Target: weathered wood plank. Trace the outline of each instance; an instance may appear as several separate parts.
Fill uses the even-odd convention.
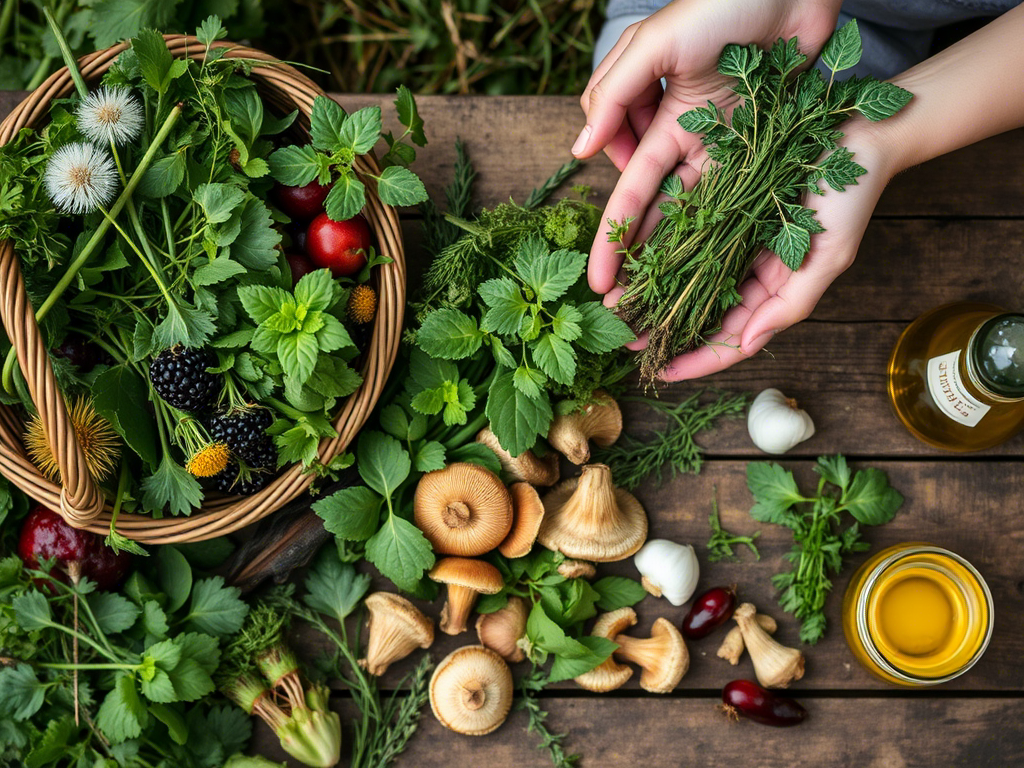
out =
[[[679,766],[783,768],[930,768],[937,766],[1008,766],[1024,764],[1024,702],[1018,699],[961,700],[906,698],[804,699],[810,719],[794,729],[769,728],[749,722],[729,723],[715,707],[715,699],[590,699],[545,699],[551,730],[570,732],[569,747],[583,755],[583,765],[607,768],[675,768]],[[537,749],[538,737],[526,731],[527,718],[523,712],[514,712],[503,726],[490,735],[476,738],[457,735],[443,729],[427,710],[405,753],[394,764],[399,768],[447,768],[458,765],[515,766],[519,768],[550,768],[548,753]],[[275,759],[285,759],[270,730],[260,724],[255,733],[252,750]],[[350,744],[348,724],[356,714],[347,702],[339,707],[346,727],[346,745]]]
[[[951,549],[971,561],[985,577],[994,595],[995,631],[987,653],[972,671],[941,689],[1024,691],[1024,568],[1024,531],[1020,527],[1019,463],[1002,461],[989,463],[884,462],[872,464],[888,472],[892,483],[907,499],[900,515],[888,525],[866,530],[874,551],[903,541],[925,541]],[[700,591],[715,585],[738,584],[742,600],[749,600],[779,621],[779,641],[798,646],[798,622],[778,608],[769,577],[786,567],[782,556],[792,548],[791,532],[778,526],[756,524],[747,514],[752,501],[745,480],[746,463],[737,461],[709,462],[700,476],[679,477],[659,488],[647,487],[637,491],[650,520],[650,538],[665,538],[695,545],[701,565]],[[847,648],[840,623],[840,603],[851,573],[868,555],[859,555],[842,571],[827,602],[828,627],[825,638],[816,646],[801,646],[807,657],[807,674],[794,688],[831,690],[890,689],[860,667]],[[725,633],[721,631],[701,641],[690,643],[691,667],[680,689],[716,689],[735,677],[749,676],[753,670],[746,658],[734,669],[714,655]],[[705,546],[709,536],[708,516],[714,487],[719,496],[721,520],[728,531],[743,533],[759,530],[760,562],[743,548],[736,563],[707,563]],[[663,616],[678,624],[690,606],[672,607],[667,601],[648,598],[639,605],[637,635],[649,629],[655,618]],[[455,648],[476,641],[474,631],[452,638],[438,632],[431,652],[437,659]],[[795,471],[801,487],[812,488],[817,479],[807,462],[786,462]],[[600,566],[599,573],[639,577],[630,560]],[[295,637],[305,656],[323,647],[315,635],[304,631]],[[391,669],[384,682],[393,686],[411,667],[412,659]],[[443,600],[422,608],[436,617]],[[393,590],[389,583],[379,579],[376,588]],[[635,675],[626,688],[638,689]]]

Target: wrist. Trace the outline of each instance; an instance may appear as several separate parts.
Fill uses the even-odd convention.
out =
[[[895,175],[908,167],[907,160],[906,144],[900,137],[901,130],[890,125],[895,118],[877,122],[871,122],[858,114],[838,127],[845,134],[840,143],[854,153],[854,160],[869,172],[857,182],[879,185],[883,188]]]

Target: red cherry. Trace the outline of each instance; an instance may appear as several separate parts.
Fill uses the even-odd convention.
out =
[[[317,268],[305,254],[299,253],[287,253],[286,258],[290,267],[293,285],[297,284],[300,279]]]
[[[278,207],[292,219],[304,221],[308,221],[324,211],[324,202],[332,185],[322,186],[315,180],[303,186],[288,186],[280,184],[276,184],[273,190],[274,199]]]
[[[351,276],[360,271],[367,262],[367,255],[371,242],[371,235],[369,225],[361,215],[340,222],[332,221],[325,212],[314,219],[307,230],[306,251],[313,263],[319,267],[329,268],[335,277]]]
[[[55,512],[40,505],[32,510],[23,525],[18,542],[18,554],[28,568],[38,569],[41,561],[53,558],[58,562],[53,575],[67,582],[68,567],[73,563],[79,564],[82,575],[95,582],[100,589],[112,589],[125,577],[131,565],[132,557],[127,551],[116,554],[104,544],[102,536],[71,527]]]

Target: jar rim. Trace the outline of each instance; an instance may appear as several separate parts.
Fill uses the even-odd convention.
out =
[[[933,685],[947,682],[965,673],[982,657],[990,642],[994,628],[993,614],[994,603],[990,589],[985,580],[975,567],[963,557],[946,549],[922,543],[897,551],[878,562],[867,575],[859,590],[855,611],[855,620],[857,631],[865,650],[872,662],[886,673],[904,682],[920,685]],[[870,597],[879,578],[900,560],[917,554],[935,554],[951,558],[966,570],[981,588],[985,603],[987,624],[984,637],[977,650],[965,664],[952,673],[938,677],[925,677],[907,673],[897,667],[882,654],[869,630],[868,621]]]

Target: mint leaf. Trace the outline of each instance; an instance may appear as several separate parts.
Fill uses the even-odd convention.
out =
[[[342,136],[342,132],[346,117],[344,110],[331,98],[324,96],[317,96],[314,100],[310,123],[310,135],[313,147],[322,151],[333,152],[341,149],[347,145]]]
[[[301,384],[308,379],[314,370],[319,352],[319,348],[315,336],[300,331],[282,335],[277,344],[277,353],[285,373]]]
[[[408,129],[412,141],[418,146],[422,147],[426,145],[427,141],[424,131],[424,123],[418,112],[416,103],[412,92],[405,85],[400,85],[397,90],[397,97],[395,101],[395,106],[400,123]]]
[[[629,326],[600,302],[594,301],[578,305],[577,309],[581,316],[578,322],[582,334],[575,342],[586,351],[599,354],[613,351],[636,339]]]
[[[552,333],[546,331],[531,347],[533,358],[545,374],[557,382],[566,385],[571,385],[574,379],[576,371],[576,362],[574,353],[570,344]]]
[[[477,328],[477,320],[456,309],[438,309],[427,314],[417,335],[417,342],[420,348],[431,357],[449,360],[466,358],[474,354],[479,350],[484,338],[484,333]]]
[[[295,301],[311,310],[326,310],[334,303],[336,282],[331,275],[330,271],[325,269],[317,269],[303,276],[296,284],[294,290]]]
[[[132,676],[122,674],[116,678],[113,689],[108,693],[96,714],[95,721],[98,728],[112,744],[118,744],[141,735],[143,727],[148,724],[148,714],[145,706],[139,696]]]
[[[580,277],[586,267],[587,255],[581,252],[566,250],[558,250],[549,254],[545,243],[539,235],[533,235],[520,246],[514,261],[514,266],[518,274],[542,301],[552,301],[563,295]]]
[[[862,44],[856,19],[852,19],[834,32],[822,50],[821,57],[822,62],[834,73],[852,68],[860,61],[862,54]]]
[[[550,401],[546,391],[541,391],[537,398],[525,396],[514,384],[512,371],[498,374],[490,386],[485,409],[485,413],[490,422],[492,430],[498,438],[500,445],[515,457],[534,446],[539,436],[546,435],[553,417]]]
[[[359,438],[356,455],[357,468],[364,482],[383,497],[390,498],[395,489],[405,481],[411,469],[411,461],[408,453],[396,439],[379,432],[363,432]]]
[[[875,81],[871,81],[862,85],[861,89],[856,98],[854,108],[868,119],[874,122],[880,121],[891,117],[901,110],[913,98],[911,93],[891,83]]]
[[[275,181],[288,186],[303,186],[310,183],[318,176],[319,168],[316,150],[311,146],[307,145],[301,146],[289,145],[273,151],[268,160],[271,174]]]
[[[143,497],[142,501],[144,510],[150,513],[157,513],[167,510],[171,515],[189,514],[202,503],[203,493],[197,480],[165,453],[156,471],[142,480]]]
[[[490,279],[479,286],[478,291],[480,297],[489,309],[485,313],[480,324],[481,331],[509,335],[515,334],[520,327],[526,314],[532,306],[523,296],[518,284],[509,277]]]
[[[292,301],[292,297],[282,288],[257,285],[241,286],[237,289],[237,294],[245,310],[256,323],[263,323],[278,313],[283,305]]]
[[[105,634],[117,634],[127,630],[133,626],[141,613],[141,609],[133,603],[118,593],[110,592],[97,592],[87,596],[87,601],[101,631]]]
[[[596,602],[596,607],[603,611],[612,611],[639,603],[646,596],[647,592],[641,584],[633,579],[617,576],[608,576],[600,579],[593,583],[593,589],[600,595],[600,599]]]
[[[428,196],[423,182],[409,169],[395,165],[385,167],[377,181],[377,191],[381,201],[388,205],[399,207],[414,205],[427,200]]]
[[[385,523],[367,542],[365,551],[366,557],[382,574],[400,588],[408,591],[413,589],[426,571],[434,564],[434,557],[431,545],[420,529],[408,521],[391,513]]]
[[[605,638],[593,636],[581,636],[577,641],[591,652],[587,655],[573,658],[560,655],[556,655],[552,664],[547,683],[552,683],[572,679],[592,670],[608,659],[619,646],[612,641]]]
[[[340,222],[351,218],[358,214],[363,208],[365,203],[365,186],[353,174],[342,174],[335,181],[324,203],[326,213],[331,220]]]
[[[336,548],[325,546],[310,569],[304,582],[307,593],[302,599],[311,609],[342,622],[349,616],[369,589],[371,580],[369,574],[358,574],[352,564],[340,562]]]
[[[355,154],[360,155],[368,153],[378,141],[382,125],[380,106],[373,106],[360,109],[346,117],[341,125],[339,136],[341,146],[350,148]]]
[[[39,681],[31,665],[24,663],[18,663],[11,666],[0,667],[0,715],[20,721],[26,720],[36,714],[43,704],[47,687]]]
[[[436,441],[426,441],[418,449],[413,459],[413,465],[416,471],[424,473],[442,469],[445,467],[445,459],[446,451],[444,445]]]
[[[193,193],[193,199],[202,209],[206,218],[209,223],[219,223],[226,222],[230,217],[233,211],[240,206],[246,196],[246,192],[238,187],[222,183],[205,183],[198,186]]]
[[[886,473],[877,469],[869,468],[857,471],[842,501],[842,506],[860,523],[866,525],[880,525],[890,522],[895,516],[904,500],[901,494],[890,486]]]
[[[339,538],[352,541],[364,541],[372,536],[379,526],[383,498],[366,486],[356,486],[342,489],[313,503],[312,508],[323,521],[325,529]]]
[[[791,510],[792,505],[805,500],[800,493],[792,473],[775,463],[763,462],[751,462],[747,467],[747,486],[754,497],[755,503],[749,514],[756,520],[782,525],[795,529],[801,525],[801,518]]]
[[[222,577],[216,576],[195,582],[192,591],[192,597],[189,612],[186,618],[191,629],[218,637],[224,637],[239,631],[249,610],[247,604],[240,598],[241,592],[237,587],[227,587]]]

